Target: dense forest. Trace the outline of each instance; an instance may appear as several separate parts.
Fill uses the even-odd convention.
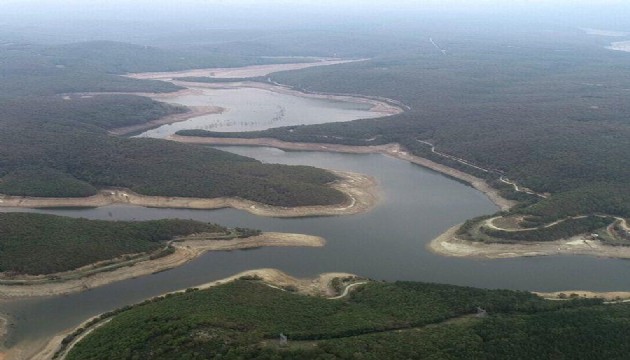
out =
[[[108,135],[107,129],[147,122],[166,115],[186,111],[181,107],[164,104],[142,97],[128,95],[64,96],[30,97],[0,101],[3,112],[0,123],[0,193],[9,195],[55,197],[82,197],[95,194],[99,188],[108,187],[128,188],[140,194],[191,197],[237,197],[278,206],[321,205],[336,204],[344,201],[346,196],[326,185],[337,179],[331,173],[310,167],[263,164],[254,160],[205,147],[184,145],[161,140],[120,138]]]
[[[166,82],[147,80],[140,80],[119,76],[127,73],[157,71],[171,71],[198,68],[223,67],[234,67],[260,64],[307,61],[307,60],[274,57],[270,58],[225,54],[197,48],[184,50],[169,50],[155,47],[108,41],[92,41],[66,44],[52,45],[12,42],[0,45],[0,75],[3,85],[0,89],[0,99],[35,95],[40,96],[64,93],[89,92],[173,92],[182,88]]]
[[[481,233],[500,240],[499,241],[511,242],[526,241],[551,241],[561,239],[566,239],[576,235],[587,233],[591,233],[598,229],[603,228],[612,223],[615,219],[593,216],[589,216],[584,218],[568,219],[557,224],[547,227],[542,227],[534,230],[520,231],[509,231],[493,229],[485,226],[480,228]]]
[[[137,222],[91,220],[50,215],[26,213],[0,213],[0,272],[7,274],[28,274],[32,275],[47,274],[71,270],[100,261],[108,260],[124,255],[151,252],[164,246],[164,241],[180,236],[206,232],[213,233],[227,232],[226,228],[218,225],[198,222],[190,220],[169,219]]]
[[[412,108],[402,114],[386,118],[361,120],[345,123],[285,127],[243,134],[182,131],[181,135],[233,137],[272,137],[287,141],[371,145],[398,142],[413,153],[494,180],[500,173],[537,192],[548,192],[554,195],[525,211],[529,213],[556,219],[579,214],[597,213],[630,216],[630,128],[627,115],[630,111],[630,103],[625,101],[630,83],[630,69],[626,66],[630,55],[607,50],[597,42],[565,29],[543,40],[532,36],[504,34],[499,41],[489,37],[467,37],[464,42],[458,34],[445,34],[439,42],[447,51],[446,55],[422,45],[411,50],[376,56],[369,61],[271,74],[271,80],[305,91],[359,94],[385,97],[401,101]],[[427,145],[416,140],[430,141],[438,151],[466,159],[485,168],[497,170],[488,174],[435,155]]]
[[[155,195],[210,198],[223,196],[237,197],[274,205],[286,206],[331,204],[342,203],[346,196],[326,185],[337,179],[331,173],[311,167],[263,164],[257,161],[206,147],[185,145],[156,139],[130,139],[114,137],[92,126],[68,121],[41,121],[25,119],[0,123],[3,130],[0,134],[0,141],[3,145],[0,151],[0,192],[11,195],[48,196],[83,196],[103,187],[122,187],[146,195]],[[41,175],[47,176],[43,182]]]
[[[565,359],[624,358],[630,348],[624,339],[630,332],[630,305],[601,305],[601,300],[548,301],[526,292],[481,289],[409,282],[371,283],[357,288],[343,299],[335,300],[304,296],[271,288],[257,282],[241,280],[207,290],[191,291],[144,303],[120,312],[110,322],[94,331],[71,350],[68,359],[129,359],[142,358],[165,359],[253,358],[262,359],[363,359],[406,358],[449,359]],[[286,347],[279,344],[280,332],[289,337]],[[487,316],[477,317],[477,306],[487,311]]]

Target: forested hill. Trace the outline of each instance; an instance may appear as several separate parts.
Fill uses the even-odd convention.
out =
[[[0,89],[0,99],[37,95],[52,95],[62,93],[91,92],[173,92],[182,88],[169,83],[157,81],[126,78],[118,75],[137,72],[185,70],[195,68],[226,67],[235,67],[260,64],[301,61],[300,59],[272,58],[215,53],[204,49],[169,50],[148,46],[109,41],[92,41],[58,45],[50,45],[15,43],[0,44],[0,78],[2,82]]]
[[[333,204],[344,202],[344,195],[326,185],[337,178],[328,172],[310,167],[263,164],[255,160],[206,147],[185,145],[161,140],[112,137],[94,124],[125,122],[125,114],[134,118],[142,114],[148,118],[169,110],[161,104],[133,98],[123,101],[119,98],[106,97],[102,102],[99,98],[89,100],[43,101],[33,107],[45,117],[28,111],[4,117],[0,123],[0,194],[61,197],[70,196],[79,197],[94,194],[98,187],[124,187],[144,195],[156,195],[211,198],[224,196],[238,197],[274,205],[287,206]],[[99,105],[101,110],[94,114],[85,114],[84,101]],[[60,105],[63,112],[51,107]]]
[[[454,33],[435,39],[446,51],[446,55],[431,46],[376,57],[370,61],[272,74],[271,79],[306,91],[361,94],[386,97],[402,101],[411,108],[407,113],[381,119],[360,120],[346,123],[291,127],[246,134],[224,134],[220,136],[273,137],[289,141],[371,145],[398,142],[415,154],[428,157],[471,172],[476,170],[431,154],[429,145],[416,141],[423,140],[435,144],[438,151],[466,159],[487,168],[502,170],[508,178],[536,191],[553,193],[552,197],[531,209],[542,215],[560,216],[596,212],[630,216],[630,105],[627,98],[630,87],[630,54],[606,50],[603,45],[581,34],[556,32],[544,39],[506,34],[477,38]]]
[[[125,358],[186,359],[443,359],[624,359],[630,347],[626,339],[630,327],[630,308],[628,304],[602,305],[600,300],[546,301],[530,293],[501,290],[486,290],[453,286],[410,282],[372,283],[354,288],[347,297],[335,300],[296,294],[252,281],[240,280],[210,289],[186,292],[148,301],[131,308],[115,311],[112,320],[90,333],[71,350],[67,357],[72,360]],[[286,346],[279,343],[280,332],[289,338]],[[487,311],[485,316],[477,317],[478,307]],[[66,337],[67,344],[79,333]]]
[[[138,222],[77,219],[52,215],[25,213],[0,213],[0,271],[4,277],[19,274],[48,274],[72,270],[101,261],[110,260],[123,255],[135,255],[165,248],[164,242],[173,238],[198,233],[227,233],[228,229],[218,225],[198,222],[190,220],[168,219]]]
[[[345,195],[327,186],[337,178],[328,172],[310,167],[267,165],[254,160],[205,147],[183,145],[160,140],[118,138],[109,135],[106,130],[118,127],[143,123],[186,110],[182,107],[168,105],[137,96],[117,95],[79,96],[72,92],[129,91],[172,91],[180,88],[167,83],[140,81],[114,75],[109,72],[181,69],[231,63],[229,59],[202,56],[184,61],[169,51],[119,43],[97,42],[52,47],[14,44],[0,46],[0,74],[2,78],[0,97],[0,194],[53,197],[82,197],[95,194],[99,188],[110,187],[128,188],[140,194],[191,197],[237,197],[278,206],[325,205],[343,203]],[[257,59],[248,59],[243,64],[257,63]],[[281,59],[263,59],[259,62],[281,61]]]

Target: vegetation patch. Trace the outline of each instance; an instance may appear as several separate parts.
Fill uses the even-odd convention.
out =
[[[108,135],[107,129],[150,121],[156,118],[184,110],[144,98],[129,96],[99,96],[92,98],[37,98],[9,101],[5,102],[6,115],[0,121],[0,193],[5,190],[6,194],[42,197],[60,197],[92,195],[97,188],[111,187],[126,188],[143,195],[213,198],[220,197],[236,197],[277,206],[328,205],[343,203],[347,199],[342,193],[327,186],[338,178],[330,172],[312,167],[263,164],[256,160],[201,146],[188,145],[153,139],[118,138]]]
[[[27,213],[0,213],[0,270],[7,277],[23,274],[35,275],[56,273],[75,269],[98,262],[113,259],[124,255],[150,252],[165,247],[164,242],[180,236],[206,232],[227,232],[226,228],[218,225],[186,220],[172,219],[135,222],[121,221],[110,221],[79,219],[50,215]],[[155,256],[166,255],[157,252]]]
[[[458,50],[447,57],[430,49],[407,51],[375,56],[369,61],[270,74],[271,80],[307,91],[359,94],[384,97],[402,101],[411,108],[404,113],[379,119],[369,119],[340,123],[285,127],[247,133],[205,133],[201,130],[181,131],[179,135],[223,137],[263,137],[295,142],[327,143],[351,145],[379,145],[396,142],[404,146],[409,152],[489,180],[508,198],[521,201],[521,213],[543,216],[547,222],[578,215],[598,213],[630,217],[630,125],[626,116],[630,111],[630,105],[625,99],[625,89],[630,88],[628,69],[624,67],[625,57],[601,49],[599,44],[588,44],[574,34],[558,33],[544,45],[539,39],[508,35],[504,40],[522,45],[510,48],[470,37],[464,42],[455,36],[451,41]],[[552,193],[547,200],[517,192],[496,180],[502,174],[539,193]],[[418,140],[429,141],[441,152],[464,159],[492,171],[484,172],[431,152],[430,147]],[[550,50],[557,47],[567,48],[566,53]]]
[[[357,288],[345,298],[333,300],[296,294],[271,288],[261,283],[240,280],[206,290],[185,292],[146,302],[119,312],[111,321],[96,329],[70,351],[68,359],[150,358],[157,359],[258,358],[263,359],[290,358],[311,359],[334,358],[444,358],[445,354],[452,358],[506,358],[506,354],[516,356],[522,348],[528,355],[534,351],[524,347],[531,346],[539,353],[534,358],[544,358],[558,349],[569,358],[576,352],[571,345],[584,340],[594,346],[585,354],[593,354],[609,345],[608,354],[623,354],[627,346],[612,346],[612,340],[596,346],[598,332],[587,332],[589,326],[596,325],[599,330],[616,331],[619,338],[629,332],[630,306],[603,307],[599,300],[548,301],[526,292],[499,290],[485,290],[453,286],[407,282],[385,283],[370,283]],[[563,331],[562,336],[555,337],[543,336],[544,331]],[[476,318],[479,307],[487,311],[488,316]],[[286,344],[280,344],[280,333],[289,337]],[[517,347],[508,345],[513,340]],[[503,355],[493,357],[493,352]],[[528,345],[528,337],[534,339]],[[580,344],[580,350],[588,348]]]

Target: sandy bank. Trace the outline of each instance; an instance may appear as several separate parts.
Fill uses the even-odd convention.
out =
[[[192,118],[214,114],[219,114],[224,112],[225,108],[214,106],[199,106],[195,107],[187,107],[191,110],[187,112],[178,114],[174,114],[141,124],[124,127],[116,128],[109,131],[112,135],[122,135],[151,129],[163,125],[186,121],[187,120]]]
[[[613,258],[630,259],[630,247],[604,245],[601,241],[588,239],[583,236],[577,236],[561,240],[545,242],[530,242],[519,244],[489,244],[459,239],[456,235],[459,225],[451,228],[441,235],[430,242],[428,248],[432,251],[443,256],[462,257],[472,257],[493,259],[522,257],[564,255],[584,255]]]
[[[274,72],[303,69],[316,66],[323,66],[340,64],[359,61],[363,61],[366,59],[354,60],[326,59],[320,59],[322,60],[311,62],[278,64],[256,65],[234,68],[214,68],[198,69],[170,72],[153,72],[129,74],[127,76],[131,78],[139,79],[162,80],[167,81],[179,77],[202,77],[225,78],[242,78],[264,76]]]
[[[482,179],[453,168],[432,161],[424,158],[412,155],[402,149],[399,144],[390,144],[374,146],[356,146],[318,143],[297,143],[281,141],[276,139],[268,138],[247,139],[233,138],[221,138],[195,137],[172,135],[166,139],[178,142],[217,145],[265,146],[288,150],[331,152],[350,153],[364,154],[371,153],[378,153],[383,154],[414,163],[466,182],[478,190],[482,192],[495,204],[502,210],[506,210],[515,205],[516,201],[508,200],[500,196],[499,192],[488,184]]]
[[[304,295],[321,296],[328,296],[335,295],[334,290],[331,285],[332,280],[336,278],[346,279],[349,283],[357,280],[356,275],[346,273],[330,273],[322,274],[313,279],[303,279],[295,278],[275,269],[260,269],[245,271],[221,280],[213,281],[196,287],[203,290],[244,277],[256,278],[270,286],[275,288],[282,289],[289,287]],[[94,318],[91,318],[74,328],[63,332],[50,339],[41,340],[37,343],[23,344],[10,350],[8,354],[10,359],[15,360],[50,360],[54,354],[60,347],[62,340],[68,335],[72,333],[78,328],[85,327],[87,323]],[[106,319],[89,328],[84,335],[80,336],[78,340],[72,342],[66,351],[70,350],[73,345],[90,332],[99,327],[107,323],[110,319]],[[183,289],[174,293],[186,291]]]
[[[2,314],[0,314],[0,360],[4,360],[6,358],[5,349],[6,351],[4,344],[5,343],[9,328],[9,322],[10,324],[9,318]]]
[[[320,237],[299,234],[279,233],[270,232],[253,237],[229,240],[205,240],[203,234],[187,237],[173,243],[175,253],[153,260],[149,260],[136,263],[128,267],[119,268],[112,271],[100,272],[87,277],[58,282],[41,283],[41,277],[33,277],[33,284],[27,285],[0,285],[0,298],[50,296],[79,292],[118,281],[147,275],[180,266],[208,251],[221,251],[274,246],[289,247],[293,246],[312,247],[323,247],[326,241]]]
[[[583,298],[599,298],[611,303],[616,302],[630,302],[630,292],[598,292],[578,290],[566,290],[568,291],[548,292],[532,292],[546,299],[555,300],[563,300],[570,299],[574,297]]]
[[[314,206],[283,207],[268,205],[244,199],[223,197],[217,198],[196,198],[153,196],[141,195],[128,190],[114,189],[103,190],[94,196],[82,198],[47,198],[0,195],[0,207],[40,208],[87,207],[100,207],[115,204],[123,204],[148,207],[167,208],[208,209],[231,208],[247,211],[255,215],[273,217],[297,217],[347,215],[365,212],[375,206],[378,200],[376,180],[368,176],[351,172],[331,171],[341,179],[329,185],[347,195],[347,200],[344,204],[325,206],[320,205]]]

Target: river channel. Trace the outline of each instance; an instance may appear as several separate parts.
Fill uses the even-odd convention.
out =
[[[295,276],[312,276],[323,272],[338,271],[350,272],[380,280],[408,280],[437,282],[482,287],[548,291],[574,289],[607,290],[630,290],[627,280],[630,270],[627,261],[575,256],[561,256],[492,260],[448,258],[433,254],[425,248],[429,241],[451,226],[471,217],[496,211],[496,207],[480,192],[431,170],[381,155],[360,155],[307,152],[289,152],[268,148],[232,147],[228,149],[269,163],[301,164],[366,173],[377,178],[382,190],[382,201],[376,208],[365,214],[351,216],[287,219],[263,218],[241,211],[228,209],[207,211],[201,210],[159,209],[122,206],[112,206],[94,209],[26,210],[62,215],[95,219],[145,220],[176,217],[221,223],[230,226],[245,226],[270,231],[296,232],[322,236],[328,240],[324,248],[273,248],[209,253],[179,268],[144,277],[123,281],[82,293],[56,297],[22,300],[2,303],[2,312],[10,314],[15,321],[8,344],[44,337],[75,325],[93,315],[139,301],[169,291],[193,286],[249,269],[266,267],[277,268]]]
[[[630,263],[620,260],[578,256],[556,256],[492,260],[447,258],[432,253],[425,247],[431,240],[450,227],[472,217],[495,212],[498,208],[481,193],[466,185],[428,169],[407,162],[376,154],[349,154],[310,152],[287,152],[273,148],[225,147],[221,149],[256,158],[267,163],[297,164],[364,173],[375,177],[379,182],[382,200],[372,211],[360,215],[287,219],[258,217],[245,212],[231,209],[211,210],[161,209],[126,206],[112,206],[90,209],[6,209],[2,211],[28,211],[94,219],[131,220],[182,218],[271,231],[302,233],[324,237],[328,241],[324,248],[272,248],[208,253],[178,268],[144,277],[122,281],[81,293],[47,298],[24,299],[0,302],[0,312],[8,314],[13,319],[7,346],[50,336],[78,324],[91,316],[142,300],[165,292],[190,287],[225,277],[244,270],[259,268],[276,268],[298,277],[308,277],[324,272],[340,271],[353,273],[379,280],[409,280],[446,283],[479,287],[547,291],[581,289],[600,291],[613,290],[630,290]],[[317,106],[327,109],[319,114],[332,114],[336,112],[354,112],[346,119],[366,117],[367,108],[363,105],[317,100],[307,112],[314,112]],[[267,107],[260,123],[269,122],[284,108],[284,118],[276,126],[299,123],[300,118],[284,121],[293,111],[286,104],[297,101],[287,94],[266,95],[282,98]],[[146,136],[162,137],[185,125],[169,126],[148,132]],[[239,107],[246,107],[251,103],[238,96],[231,110],[221,115],[236,114],[236,102],[240,101]],[[195,127],[204,128],[223,121],[212,118],[195,123]],[[326,115],[327,119],[318,122],[339,121],[339,117]]]

